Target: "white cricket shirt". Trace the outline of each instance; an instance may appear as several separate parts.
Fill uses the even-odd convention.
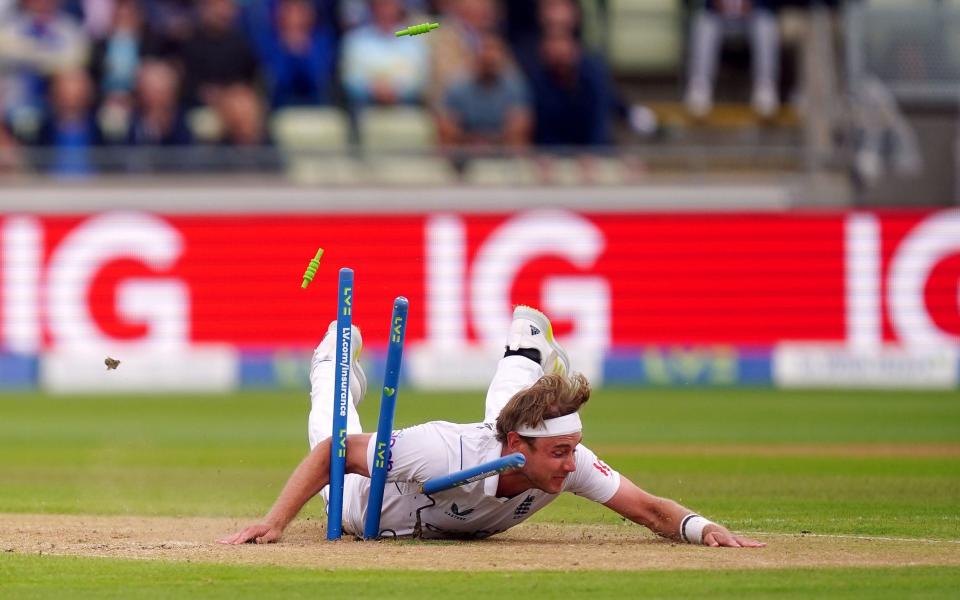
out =
[[[536,489],[530,489],[511,498],[496,497],[499,475],[429,496],[418,493],[420,483],[501,457],[502,447],[491,424],[458,424],[436,421],[393,432],[388,475],[380,526],[382,534],[408,535],[413,533],[419,509],[423,538],[484,538],[506,530],[522,522],[554,500],[558,496]],[[620,485],[620,475],[597,457],[591,450],[581,444],[576,447],[576,470],[567,476],[563,489],[602,504],[614,496]],[[362,533],[370,482],[368,478],[356,477],[356,486],[349,491],[344,513],[344,528],[353,533]],[[368,447],[368,467],[372,470],[375,442],[374,435]]]

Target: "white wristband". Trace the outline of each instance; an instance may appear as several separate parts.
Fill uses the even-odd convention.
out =
[[[696,514],[692,513],[683,518],[680,527],[680,535],[682,540],[691,544],[703,544],[702,537],[704,528],[709,525],[714,524],[713,522]]]

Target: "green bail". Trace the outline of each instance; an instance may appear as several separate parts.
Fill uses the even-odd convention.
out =
[[[409,26],[405,29],[395,32],[395,37],[422,35],[440,27],[439,23],[424,23],[422,24]]]
[[[301,289],[306,289],[309,284],[313,279],[319,266],[319,262],[324,252],[323,248],[319,248],[314,258],[310,261],[308,266],[304,273]]]

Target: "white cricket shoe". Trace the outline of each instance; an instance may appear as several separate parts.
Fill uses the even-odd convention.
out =
[[[354,404],[357,407],[364,397],[367,387],[367,379],[359,360],[363,345],[361,332],[357,326],[351,325],[351,366],[350,389]],[[312,361],[314,368],[319,362],[330,361],[337,362],[336,346],[339,338],[336,331],[337,321],[333,320],[329,325],[326,333],[314,353]]]
[[[780,109],[776,87],[771,83],[762,83],[756,85],[753,90],[751,100],[751,104],[754,111],[758,116],[767,119],[774,117]]]
[[[570,363],[567,354],[554,337],[551,323],[545,314],[529,306],[519,305],[515,307],[506,346],[507,350],[534,349],[538,350],[540,354],[540,362],[545,374],[559,374],[564,375],[570,373]]]
[[[713,95],[711,86],[708,82],[695,80],[689,83],[687,89],[684,100],[685,105],[689,113],[696,118],[702,119],[709,115],[713,109]]]

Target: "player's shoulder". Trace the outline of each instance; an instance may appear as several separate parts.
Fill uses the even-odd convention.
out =
[[[455,433],[459,435],[469,434],[480,435],[495,435],[495,428],[493,424],[487,423],[457,423],[446,421],[441,421],[430,421],[414,427],[422,427],[436,430],[437,431]]]
[[[428,437],[436,439],[459,439],[463,437],[490,437],[495,436],[495,432],[491,426],[481,423],[463,424],[446,421],[431,421],[403,429],[396,433],[394,437]]]
[[[604,502],[610,498],[619,486],[620,477],[619,473],[608,465],[595,453],[581,443],[577,446],[575,455],[576,461],[576,470],[566,478],[563,490],[587,497],[598,502]]]
[[[593,463],[598,457],[596,453],[582,443],[580,443],[576,446],[575,453],[575,457],[577,461],[578,468],[584,464]]]
[[[424,436],[429,436],[438,443],[442,443],[463,455],[480,454],[486,455],[491,447],[499,447],[499,443],[496,439],[496,430],[493,424],[480,422],[463,424],[444,421],[431,421],[411,429],[418,429],[415,435]]]
[[[577,453],[581,452],[594,453],[591,449],[581,442],[577,444],[576,449]]]
[[[465,441],[470,441],[473,445],[485,446],[494,441],[495,441],[497,433],[494,425],[490,423],[484,423],[459,424],[457,428],[460,438]]]

